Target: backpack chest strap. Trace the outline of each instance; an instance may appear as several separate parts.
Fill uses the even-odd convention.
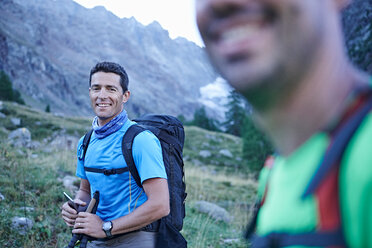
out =
[[[101,173],[107,176],[117,174],[121,174],[125,172],[129,171],[128,167],[119,168],[105,169],[96,168],[90,167],[84,167],[85,171],[96,173]]]

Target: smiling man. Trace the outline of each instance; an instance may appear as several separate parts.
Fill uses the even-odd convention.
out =
[[[89,91],[92,107],[94,111],[97,116],[97,122],[99,126],[103,126],[107,123],[112,119],[123,111],[123,103],[127,102],[130,96],[130,92],[121,87],[121,84],[111,82],[120,82],[121,80],[120,75],[110,72],[105,72],[99,71],[92,74],[91,77],[91,83]]]
[[[75,198],[74,202],[80,205],[86,205],[86,201],[91,197],[93,192],[100,191],[100,201],[96,214],[91,214],[83,212],[78,213],[66,202],[62,207],[62,216],[66,224],[74,228],[72,232],[78,234],[85,234],[98,239],[89,243],[87,247],[133,247],[150,248],[155,247],[156,233],[150,224],[169,214],[169,194],[166,174],[159,140],[149,131],[142,132],[136,136],[133,142],[133,158],[139,174],[143,188],[139,187],[127,169],[127,165],[123,156],[121,144],[123,136],[130,126],[136,123],[129,120],[123,105],[129,100],[130,94],[128,87],[128,77],[123,67],[115,63],[109,62],[102,62],[93,67],[90,73],[89,87],[89,94],[92,107],[96,115],[92,123],[93,131],[85,157],[82,150],[83,137],[78,144],[78,157],[76,175],[81,178],[80,188]],[[112,169],[116,170],[116,173],[106,173]]]
[[[276,148],[278,155],[271,169],[264,168],[259,182],[266,185],[265,192],[258,192],[263,197],[257,217],[256,234],[252,240],[253,247],[314,246],[318,247],[331,246],[372,247],[372,155],[370,151],[372,136],[372,118],[370,111],[372,106],[371,81],[370,76],[354,67],[350,62],[346,55],[340,18],[342,9],[348,5],[349,0],[196,0],[197,23],[211,61],[227,81],[251,103],[254,108],[255,121],[267,134]]]

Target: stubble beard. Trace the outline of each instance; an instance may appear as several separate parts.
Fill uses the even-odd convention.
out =
[[[301,34],[301,27],[295,25],[294,32],[290,33],[286,32],[282,32],[279,38],[278,46],[275,51],[278,52],[271,57],[265,65],[260,68],[249,67],[249,63],[245,68],[241,67],[240,70],[246,70],[245,74],[239,78],[230,77],[229,83],[247,99],[254,108],[260,112],[265,112],[292,97],[303,80],[308,74],[317,61],[319,50],[322,44],[324,35],[324,30],[320,27],[315,27],[311,34],[302,34],[299,38],[297,34]],[[292,17],[292,22],[296,22],[296,18]],[[318,25],[321,25],[321,20],[318,20]]]

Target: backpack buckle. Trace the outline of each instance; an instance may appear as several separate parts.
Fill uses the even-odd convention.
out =
[[[116,174],[116,169],[103,169],[103,174],[107,176],[114,174]]]
[[[83,144],[79,147],[78,151],[77,156],[80,161],[83,160],[84,152],[83,152],[85,148]]]

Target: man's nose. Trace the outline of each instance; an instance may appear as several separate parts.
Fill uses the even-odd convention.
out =
[[[98,97],[101,98],[106,98],[108,94],[107,95],[107,90],[103,88],[98,92]]]

